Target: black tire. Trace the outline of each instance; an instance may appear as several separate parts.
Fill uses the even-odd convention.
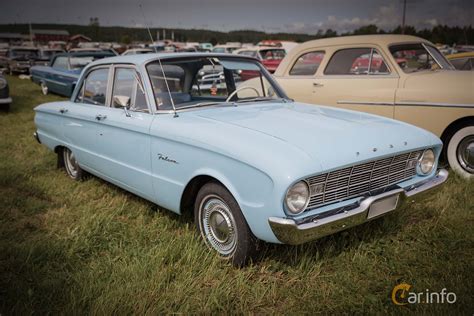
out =
[[[59,151],[58,155],[62,155],[62,161],[63,161],[66,172],[69,176],[71,178],[74,180],[79,181],[83,180],[86,174],[86,172],[81,168],[76,160],[74,155],[72,151],[68,148],[64,148],[60,151]],[[58,156],[58,162],[60,158]]]
[[[219,254],[222,258],[231,262],[234,266],[241,267],[247,264],[254,256],[258,247],[258,240],[251,232],[238,204],[230,192],[220,184],[216,182],[209,182],[200,189],[197,195],[194,208],[195,223],[200,234],[208,246]]]

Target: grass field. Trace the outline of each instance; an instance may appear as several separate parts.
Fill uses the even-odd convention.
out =
[[[66,314],[194,313],[231,311],[235,313],[319,314],[338,313],[374,314],[406,312],[473,315],[474,311],[474,185],[451,174],[449,181],[440,192],[404,207],[380,220],[299,247],[264,244],[256,264],[237,270],[219,259],[208,250],[195,231],[192,219],[175,215],[99,179],[93,177],[83,182],[74,182],[67,177],[64,170],[56,169],[56,155],[34,141],[33,108],[40,103],[61,99],[55,96],[42,96],[39,87],[26,80],[8,77],[14,102],[9,113],[0,113],[0,315],[57,313]],[[393,287],[402,282],[411,284],[416,292],[447,290],[456,293],[457,303],[393,305],[390,298]]]

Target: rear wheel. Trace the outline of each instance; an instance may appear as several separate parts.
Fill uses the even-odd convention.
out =
[[[49,91],[47,85],[43,82],[41,82],[40,87],[41,85],[41,90],[43,94],[43,95],[47,95]]]
[[[77,181],[82,180],[84,177],[85,173],[81,168],[77,162],[74,154],[70,149],[66,148],[65,147],[62,151],[64,166],[68,175],[73,179]]]
[[[257,239],[250,230],[242,214],[239,206],[229,191],[220,184],[215,182],[211,182],[204,185],[198,193],[195,203],[194,213],[196,225],[202,237],[210,248],[216,251],[224,259],[229,261],[236,266],[243,266],[251,259],[255,253],[258,243]]]
[[[463,177],[469,179],[474,179],[474,126],[468,125],[469,126],[464,126],[455,131],[452,136],[449,140],[447,147],[446,154],[449,164],[454,171]]]

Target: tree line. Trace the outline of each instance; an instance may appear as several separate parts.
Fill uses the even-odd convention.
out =
[[[380,29],[375,25],[368,25],[359,28],[351,32],[341,33],[331,29],[321,30],[314,34],[284,33],[269,33],[252,30],[240,30],[227,32],[223,32],[203,29],[190,29],[152,28],[151,33],[156,41],[158,31],[161,39],[164,29],[168,39],[173,33],[175,41],[186,42],[209,42],[213,44],[229,42],[235,42],[256,43],[262,40],[273,39],[301,42],[316,39],[339,36],[373,34],[402,34],[402,27],[399,26],[392,30],[388,31]],[[150,42],[148,31],[144,28],[140,28],[109,26],[100,26],[97,19],[91,20],[92,22],[87,25],[57,24],[32,24],[32,29],[56,29],[67,30],[70,35],[78,34],[82,34],[89,37],[94,41],[130,43],[135,41],[142,42]],[[471,25],[462,27],[456,26],[438,25],[430,29],[417,30],[414,26],[406,26],[403,33],[422,37],[435,43],[465,45],[474,45],[474,29]],[[29,30],[28,24],[2,24],[0,27],[0,32],[8,32],[28,34]]]

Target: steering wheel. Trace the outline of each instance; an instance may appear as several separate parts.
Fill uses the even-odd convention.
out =
[[[238,92],[248,89],[252,90],[256,93],[259,98],[260,96],[259,92],[256,88],[248,86],[243,86],[245,87],[241,87],[233,91],[228,97],[225,102],[229,102]]]

